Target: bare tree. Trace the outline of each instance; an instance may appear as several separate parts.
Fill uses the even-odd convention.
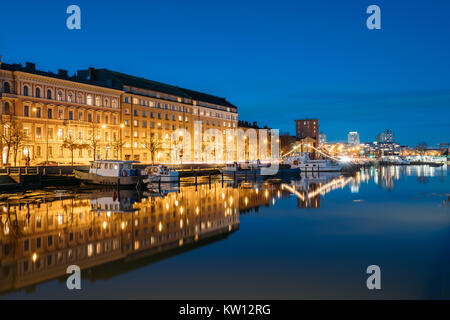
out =
[[[150,152],[151,160],[152,160],[152,164],[154,164],[155,154],[157,154],[162,148],[162,143],[160,139],[156,138],[156,135],[153,133],[151,133],[146,141],[145,145],[146,149]]]
[[[123,145],[124,147],[124,142],[123,142],[120,140],[114,139],[112,143],[112,147],[114,151],[116,156],[116,160],[119,160],[119,154],[121,157],[121,152]]]
[[[0,122],[1,131],[0,132],[0,137],[2,148],[2,152],[5,147],[6,147],[6,151],[5,164],[9,164],[10,151],[11,153],[12,140],[10,126],[9,121],[10,123],[10,116],[4,116],[6,117],[1,117]]]
[[[100,133],[100,131],[99,126],[94,123],[91,123],[89,129],[90,127],[90,132],[88,138],[88,146],[93,152],[93,158],[94,162],[96,160],[95,158],[98,150],[101,144]]]
[[[8,116],[1,119],[1,134],[2,145],[7,147],[6,158],[6,163],[9,163],[10,157],[12,155],[14,166],[18,165],[17,164],[17,157],[20,149],[30,143],[29,138],[24,130],[22,125],[14,116]]]
[[[83,143],[79,140],[74,138],[70,136],[64,139],[62,147],[66,149],[70,150],[71,154],[71,164],[73,168],[74,162],[74,151],[76,150],[80,150],[85,149],[89,147],[89,145],[85,143]]]

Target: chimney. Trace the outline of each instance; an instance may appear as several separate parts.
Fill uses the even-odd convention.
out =
[[[58,69],[58,75],[60,75],[68,77],[68,71],[63,69]]]
[[[92,80],[94,78],[94,74],[95,68],[91,67],[89,67],[88,72],[88,80]]]
[[[35,63],[27,62],[26,63],[25,69],[26,69],[30,71],[35,71]]]

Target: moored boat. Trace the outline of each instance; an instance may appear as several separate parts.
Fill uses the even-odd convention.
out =
[[[141,178],[140,171],[133,168],[134,161],[104,160],[98,160],[91,162],[90,171],[74,170],[75,178],[85,183],[100,185],[116,185],[129,186],[138,184]]]
[[[171,183],[178,182],[179,178],[179,174],[178,172],[174,170],[170,170],[167,166],[161,165],[153,165],[155,166],[150,166],[145,169],[143,174],[147,176],[148,177],[143,180],[144,183],[151,183],[158,182]]]

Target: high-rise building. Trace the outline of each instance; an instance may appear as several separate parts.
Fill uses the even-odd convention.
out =
[[[376,135],[376,142],[381,143],[393,143],[394,141],[394,134],[392,130],[387,129],[382,132]]]
[[[325,133],[321,132],[319,134],[319,145],[322,145],[327,143],[327,135]]]
[[[347,141],[349,145],[359,145],[360,143],[359,133],[355,131],[351,132],[349,132],[347,136]]]
[[[296,124],[296,136],[297,140],[302,140],[306,138],[310,138],[314,139],[314,144],[317,148],[319,141],[319,130],[318,119],[298,119],[300,120],[295,120]]]

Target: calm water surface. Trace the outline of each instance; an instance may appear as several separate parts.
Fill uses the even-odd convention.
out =
[[[432,298],[450,298],[450,184],[446,168],[404,166],[365,169],[353,176],[317,175],[281,181],[277,180],[238,183],[220,181],[195,187],[186,180],[179,189],[157,190],[141,195],[131,191],[97,190],[45,190],[23,194],[10,195],[2,194],[0,200],[0,297],[4,299],[83,298],[214,299],[267,298],[284,299],[315,298]],[[66,267],[74,263],[82,268],[82,290],[69,291],[66,286]],[[373,264],[380,266],[382,290],[370,292],[366,287],[366,267]]]

